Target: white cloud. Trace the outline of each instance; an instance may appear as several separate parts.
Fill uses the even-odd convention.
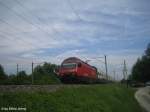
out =
[[[98,0],[70,0],[75,10],[72,10],[71,6],[68,4],[67,0],[63,1],[57,0],[33,0],[19,1],[23,6],[19,5],[15,0],[5,0],[7,1],[2,1],[7,7],[0,5],[0,15],[1,13],[0,22],[0,62],[7,65],[9,63],[13,65],[13,63],[18,63],[27,64],[33,61],[47,61],[56,63],[60,64],[63,59],[71,56],[76,56],[84,60],[90,57],[93,57],[105,53],[110,55],[108,59],[111,60],[110,63],[115,64],[120,64],[124,58],[129,62],[130,69],[133,64],[138,56],[142,54],[136,53],[142,51],[142,49],[137,49],[137,51],[131,50],[123,50],[126,48],[121,48],[121,50],[112,49],[108,49],[104,50],[102,45],[97,46],[95,44],[99,42],[103,44],[107,44],[107,41],[129,40],[133,43],[135,42],[134,40],[138,39],[144,35],[148,36],[142,38],[146,39],[150,36],[149,29],[150,29],[149,24],[150,15],[149,14],[150,9],[146,0],[140,1],[132,0],[104,0],[106,1]],[[96,47],[95,49],[93,48],[93,53],[90,45],[91,43]],[[97,62],[90,62],[98,67],[99,63]],[[54,54],[48,53],[46,49],[50,49]],[[103,51],[100,52],[95,52],[97,47],[98,48]],[[55,54],[56,50],[60,50],[58,54]],[[77,17],[76,13],[80,16],[81,20]],[[86,49],[81,47],[86,46]],[[6,8],[10,6],[10,9]],[[126,44],[130,45],[130,42]],[[126,51],[127,55],[124,55]],[[62,52],[60,49],[63,48]],[[118,43],[119,48],[120,43]],[[19,15],[23,17],[17,16]],[[68,48],[72,48],[71,50]],[[16,13],[12,12],[15,11]]]

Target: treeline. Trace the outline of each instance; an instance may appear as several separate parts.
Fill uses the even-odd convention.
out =
[[[60,81],[55,72],[53,71],[58,68],[58,66],[54,64],[48,63],[45,62],[42,66],[40,65],[36,66],[33,71],[33,74],[28,74],[24,71],[21,71],[17,73],[19,74],[15,74],[7,75],[4,71],[4,69],[2,65],[0,65],[0,82],[1,86],[3,84],[7,85],[8,84],[15,84],[13,85],[18,84],[18,85],[27,84],[56,84],[60,83]]]
[[[136,63],[135,63],[132,69],[132,72],[130,76],[129,77],[130,80],[132,80],[140,82],[145,82],[150,81],[150,43],[149,43],[146,50],[145,51],[144,55],[140,58],[139,57]]]

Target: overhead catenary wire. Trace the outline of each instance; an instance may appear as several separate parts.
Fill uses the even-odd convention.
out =
[[[15,2],[19,4],[22,8],[26,9],[32,16],[33,14],[31,12],[31,10],[23,5],[20,1],[16,0],[14,0]],[[43,23],[40,18],[40,17],[34,14],[34,18],[35,16],[37,20],[41,22],[39,23]],[[54,32],[60,35],[60,31],[59,33],[55,28],[55,27],[52,26],[50,27],[54,30],[52,31],[56,31]]]
[[[4,7],[10,10],[17,16],[21,18],[21,19],[35,27],[49,36],[50,36],[52,35],[48,35],[50,34],[44,30],[37,25],[33,24],[32,22],[27,19],[25,19],[27,18],[23,16],[19,13],[13,10],[4,3],[1,1],[0,0],[0,4]]]
[[[19,28],[15,27],[14,26],[10,24],[6,21],[0,18],[0,21],[3,23],[8,24],[6,25],[11,26],[9,27],[18,31],[21,31]],[[5,31],[5,33],[2,31],[0,31],[1,34],[5,36],[3,37],[5,37],[10,40],[13,40],[11,39],[13,38],[8,38],[11,36],[12,37],[12,35],[7,32],[7,34]],[[30,42],[25,41],[21,38],[17,38],[17,39],[22,41],[27,44],[32,46],[33,44]],[[14,41],[19,43],[20,42],[16,41],[16,39],[13,39],[14,40]],[[10,35],[10,36],[6,36],[6,34]]]
[[[0,37],[4,37],[10,40],[15,40],[13,41],[17,42],[16,39],[8,38],[11,36],[12,38],[13,36],[12,35],[7,32],[8,33],[1,31],[0,30],[1,35],[4,35]],[[28,44],[32,45],[33,44],[29,42],[25,42],[22,38],[17,39],[20,40]],[[12,26],[10,24],[5,21],[4,22],[1,18],[0,21],[10,26]],[[6,35],[10,35],[10,36],[6,36]],[[13,27],[14,29],[16,28],[14,27]]]
[[[13,25],[7,22],[7,21],[0,18],[0,22],[1,22],[8,25],[9,27],[10,25],[10,29],[11,27],[14,31],[14,28],[17,32],[18,31],[22,32],[23,31],[19,29],[21,28],[16,27]],[[25,41],[21,38],[17,38],[17,40],[20,40],[26,43],[27,44],[32,46],[33,44],[33,43]],[[7,35],[6,37],[6,34],[10,35],[12,37],[12,35],[7,32],[8,33],[5,32],[6,33],[4,34],[7,39],[11,40],[13,39],[8,37]],[[20,44],[18,41],[17,42],[15,38],[14,41]],[[4,32],[1,31],[0,31],[2,35]],[[1,3],[1,2],[0,1],[0,3]]]
[[[49,34],[50,33],[44,30],[40,27],[39,26],[34,24],[30,21],[22,14],[21,14],[9,7],[4,3],[1,1],[0,0],[0,4],[4,7],[10,10],[11,12],[12,10],[12,13],[16,15],[16,16],[20,18],[24,21],[30,24],[38,29],[43,32],[47,34],[48,36]],[[16,4],[17,2],[22,8],[23,6],[23,8],[28,10],[28,12],[31,12],[30,9],[29,9],[22,4],[21,2],[16,0]],[[55,33],[60,34],[60,32],[59,32],[53,27],[52,27],[55,32]],[[41,22],[41,19],[37,16],[36,15],[36,19]],[[71,6],[73,10],[74,11],[75,11],[73,7],[71,2],[68,3],[71,5]],[[80,18],[78,14],[76,12],[76,16],[77,14],[79,18]],[[31,13],[31,15],[32,15],[32,14]],[[43,23],[43,22],[42,21],[42,23]]]
[[[103,63],[105,63],[105,62],[99,59],[93,58],[92,59],[99,61]]]
[[[114,71],[115,69],[116,71],[116,69],[120,69],[121,72],[122,70],[122,68],[123,64],[112,64],[108,62],[107,61],[107,65],[112,67],[114,70],[113,69],[113,71],[108,70],[110,71],[108,72],[113,72],[114,75]],[[101,60],[99,59],[101,58],[105,58],[103,57],[92,57],[90,58],[96,61],[102,61],[100,62],[105,63]],[[119,66],[119,68],[117,67],[115,66]],[[116,72],[115,73],[116,75]],[[117,77],[117,79],[118,79],[118,78]]]

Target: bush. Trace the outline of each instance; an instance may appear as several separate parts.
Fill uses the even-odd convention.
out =
[[[44,63],[41,67],[40,65],[35,67],[33,73],[33,74],[28,75],[27,75],[25,71],[20,71],[18,74],[14,75],[16,74],[12,74],[8,76],[6,75],[2,66],[0,64],[0,84],[15,84],[13,85],[17,84],[19,85],[28,84],[32,84],[32,75],[33,75],[34,83],[35,84],[56,84],[60,83],[60,81],[57,76],[54,72],[54,71],[57,67],[57,65],[49,63]]]
[[[60,81],[57,76],[54,72],[54,71],[57,67],[57,65],[48,63],[44,63],[44,65],[42,66],[36,66],[34,69],[33,75],[34,77],[34,84],[55,84],[60,83]]]

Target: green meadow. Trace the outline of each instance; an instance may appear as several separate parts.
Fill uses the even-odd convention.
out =
[[[44,91],[34,92],[1,92],[0,95],[0,107],[21,107],[26,108],[26,112],[142,112],[142,111],[134,97],[134,95],[135,91],[131,88],[126,88],[125,86],[121,85],[82,85],[78,87],[73,86],[61,88],[54,92],[48,92]],[[24,110],[20,111],[17,112],[23,112]]]

